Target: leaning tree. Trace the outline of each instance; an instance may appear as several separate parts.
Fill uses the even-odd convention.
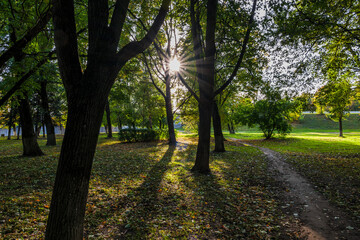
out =
[[[76,28],[74,1],[64,0],[53,0],[53,13],[54,35],[59,68],[61,76],[66,92],[68,104],[68,116],[65,134],[61,150],[52,197],[45,239],[83,239],[83,225],[87,195],[92,164],[104,110],[110,90],[121,68],[131,59],[146,49],[153,41],[161,26],[168,11],[170,0],[162,0],[160,9],[152,25],[141,40],[124,44],[126,37],[124,27],[128,11],[130,0],[118,0],[109,6],[109,0],[89,0],[87,9],[88,17],[88,40],[87,61],[81,63],[79,59],[78,42]],[[124,46],[119,47],[120,41]]]

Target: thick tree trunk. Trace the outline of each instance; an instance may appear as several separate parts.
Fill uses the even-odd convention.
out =
[[[213,112],[212,116],[213,122],[214,135],[215,139],[215,147],[214,152],[225,152],[224,139],[223,132],[222,134],[221,120],[218,108],[216,101],[214,101],[213,106]]]
[[[207,0],[207,16],[206,37],[205,58],[201,57],[202,48],[200,34],[200,24],[199,19],[195,19],[194,7],[196,3],[195,1],[191,1],[191,20],[194,50],[196,59],[197,81],[198,79],[200,93],[199,102],[199,138],[196,158],[194,167],[191,170],[202,173],[206,173],[210,172],[209,162],[210,142],[211,119],[212,113],[212,108],[214,93],[215,69],[215,50],[216,52],[215,41],[216,13],[217,9],[218,0]]]
[[[20,114],[20,119],[22,130],[23,155],[26,156],[39,156],[43,155],[43,153],[40,148],[37,142],[37,137],[34,131],[34,126],[32,120],[31,114],[30,107],[28,100],[26,98],[20,100],[19,112]]]
[[[166,75],[166,90],[165,97],[166,113],[168,129],[169,137],[169,145],[173,145],[172,146],[176,145],[176,137],[174,127],[174,119],[172,110],[171,95],[170,79],[171,80],[168,70],[168,72]]]
[[[68,118],[57,171],[51,204],[51,210],[49,215],[46,233],[46,239],[83,239],[83,226],[90,174],[102,119],[106,102],[107,94],[83,94],[79,93],[69,99]]]
[[[209,163],[210,143],[210,138],[212,105],[212,100],[204,102],[201,104],[199,104],[199,126],[198,131],[199,137],[196,157],[195,164],[192,169],[192,171],[203,173],[209,173],[210,171]],[[200,100],[201,102],[201,97]]]
[[[343,130],[342,121],[342,117],[340,117],[339,120],[339,136],[342,137],[343,137]]]
[[[111,117],[110,113],[111,114],[109,105],[109,101],[107,99],[105,110],[106,110],[107,124],[108,127],[107,136],[108,134],[107,138],[111,138],[113,137],[112,134],[112,130]]]
[[[163,0],[158,14],[148,32],[142,40],[129,43],[117,51],[130,0],[116,1],[112,14],[112,18],[109,27],[109,14],[108,1],[89,1],[88,8],[88,28],[89,44],[86,70],[83,72],[79,60],[76,31],[75,14],[73,1],[65,1],[53,0],[54,38],[61,77],[66,90],[68,103],[68,115],[67,124],[58,165],[45,237],[47,240],[64,239],[79,240],[83,239],[83,226],[90,174],[100,128],[108,95],[118,73],[127,61],[131,59],[148,48],[155,38],[164,20],[170,4],[170,0]]]
[[[41,84],[41,89],[40,91],[42,107],[44,111],[44,121],[46,126],[47,140],[47,144],[45,145],[51,146],[55,146],[56,144],[55,128],[52,121],[50,114],[49,105],[48,100],[46,87],[47,83],[46,81],[42,81]]]

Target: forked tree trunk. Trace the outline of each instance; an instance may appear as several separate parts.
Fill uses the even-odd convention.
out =
[[[42,81],[41,84],[41,89],[40,91],[42,107],[44,111],[44,120],[46,127],[47,141],[46,145],[51,146],[55,146],[56,144],[55,128],[52,121],[50,114],[49,105],[48,100],[46,87],[47,83],[46,81]],[[45,133],[45,128],[44,131]]]
[[[342,117],[340,117],[339,120],[339,136],[342,137],[343,137],[343,130],[342,121]]]
[[[170,81],[171,79],[169,74],[167,72],[166,77],[166,90],[165,101],[166,109],[166,113],[168,129],[169,137],[169,145],[176,145],[176,139],[174,127],[174,119],[172,109],[171,96],[171,92]]]
[[[37,142],[37,137],[34,131],[34,126],[32,120],[29,102],[28,102],[27,98],[20,100],[19,112],[20,114],[20,119],[22,130],[23,155],[26,156],[39,156],[43,155],[43,153],[40,148]]]
[[[112,17],[109,26],[109,11],[108,1],[88,1],[88,28],[89,44],[86,70],[83,73],[79,60],[75,18],[74,1],[67,1],[53,0],[54,37],[59,67],[62,80],[66,89],[68,104],[68,119],[57,170],[46,231],[45,239],[64,239],[79,240],[83,239],[83,226],[87,196],[91,169],[107,98],[118,74],[122,67],[131,59],[148,48],[153,41],[163,22],[170,4],[170,0],[163,0],[158,14],[148,32],[142,40],[129,43],[117,51],[130,0],[116,1],[112,10]]]
[[[221,120],[218,108],[216,101],[214,101],[213,106],[213,112],[212,116],[213,122],[214,135],[215,139],[215,147],[214,152],[225,152],[224,139],[224,137],[222,131]]]
[[[209,162],[210,142],[210,137],[212,109],[214,93],[215,69],[215,37],[216,15],[218,0],[208,0],[207,5],[207,16],[206,37],[205,58],[202,57],[202,50],[200,34],[200,24],[199,19],[196,19],[194,9],[196,1],[191,0],[191,20],[193,40],[194,49],[196,60],[197,79],[198,81],[200,94],[199,99],[199,137],[196,157],[195,164],[192,170],[197,172],[204,173],[210,172]]]

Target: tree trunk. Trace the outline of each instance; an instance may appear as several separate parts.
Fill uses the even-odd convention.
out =
[[[90,174],[94,155],[98,138],[106,101],[107,95],[103,96],[99,94],[83,94],[79,93],[69,99],[68,118],[57,171],[48,221],[46,235],[46,239],[83,239],[83,226]]]
[[[28,101],[27,98],[25,98],[20,100],[19,112],[20,114],[20,120],[22,128],[22,135],[23,151],[23,155],[26,156],[39,156],[43,155],[43,153],[40,148],[37,142],[37,137],[34,131],[34,126],[32,120],[30,106]]]
[[[17,136],[16,127],[15,122],[13,125],[13,135],[16,136]],[[15,117],[16,117],[16,116],[15,115]]]
[[[13,108],[11,108],[9,115],[8,131],[8,135],[7,140],[11,140],[11,130],[13,123],[13,119],[12,121],[13,115],[12,117],[13,113]]]
[[[216,101],[214,101],[213,106],[213,112],[212,116],[213,120],[213,125],[215,141],[215,147],[214,152],[225,152],[224,139],[223,132],[222,134],[221,120],[218,108]]]
[[[210,143],[210,134],[211,126],[212,100],[205,102],[205,101],[201,104],[199,104],[199,118],[200,118],[198,131],[199,137],[196,156],[195,164],[192,169],[192,171],[203,173],[209,173],[210,171],[209,163]],[[202,100],[200,96],[200,101]]]
[[[107,120],[108,131],[107,134],[107,138],[111,138],[113,137],[112,134],[112,129],[111,118],[110,114],[111,114],[109,105],[109,101],[107,100],[105,108],[106,112]]]
[[[174,119],[172,110],[171,93],[170,81],[171,79],[168,71],[165,78],[166,82],[166,94],[165,99],[166,113],[168,129],[169,137],[169,145],[173,145],[172,146],[176,145],[176,137],[174,127]]]
[[[41,87],[40,91],[42,107],[44,111],[44,120],[46,127],[47,138],[47,142],[46,145],[50,146],[54,146],[56,145],[56,141],[55,128],[50,115],[49,104],[47,95],[47,91],[46,89],[47,83],[46,81],[42,81],[41,83]]]
[[[210,172],[209,162],[210,142],[211,119],[212,113],[212,108],[214,92],[215,70],[215,53],[216,49],[215,44],[215,38],[216,16],[218,0],[207,0],[207,16],[206,37],[205,58],[202,57],[202,50],[200,34],[200,20],[195,18],[195,7],[196,1],[192,0],[191,3],[191,24],[193,39],[193,43],[196,61],[197,80],[198,80],[200,94],[199,101],[199,138],[196,158],[194,167],[191,170],[202,173],[206,173]]]
[[[18,126],[17,140],[20,140],[20,135],[21,125],[20,120]]]
[[[235,134],[234,125],[232,120],[231,123],[231,134]]]
[[[343,137],[343,130],[342,121],[342,117],[340,117],[339,120],[339,136],[342,137]]]
[[[53,0],[54,39],[61,77],[66,90],[68,103],[68,118],[57,170],[46,231],[45,240],[64,239],[79,240],[83,239],[83,226],[89,182],[92,164],[106,103],[110,90],[121,68],[131,59],[148,48],[155,38],[165,18],[170,4],[170,0],[163,0],[158,14],[148,32],[142,40],[129,43],[118,51],[121,34],[130,0],[116,1],[112,10],[112,18],[109,25],[109,14],[108,1],[89,1],[88,6],[88,56],[86,70],[82,72],[82,67],[79,61],[74,5],[73,1],[67,1]]]

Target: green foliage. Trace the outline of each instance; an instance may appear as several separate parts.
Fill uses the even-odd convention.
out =
[[[351,85],[348,78],[345,77],[337,81],[329,81],[326,85],[319,89],[315,96],[315,104],[321,108],[327,107],[328,112],[327,116],[331,119],[335,121],[341,120],[348,115],[346,112],[348,109],[351,102],[351,98],[353,94],[351,89]]]
[[[167,129],[156,130],[150,129],[122,129],[120,130],[119,131],[119,140],[125,142],[144,142],[157,140],[168,139],[168,133]]]
[[[256,124],[263,133],[266,139],[270,139],[273,135],[275,130],[282,135],[288,134],[292,129],[290,122],[300,114],[293,114],[300,111],[298,102],[292,102],[286,99],[282,99],[279,92],[269,89],[265,89],[265,99],[257,101],[255,104],[252,104],[250,100],[246,99],[237,106],[236,113],[236,122],[249,127],[254,127]]]

